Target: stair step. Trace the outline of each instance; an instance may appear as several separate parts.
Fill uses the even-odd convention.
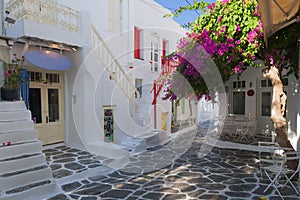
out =
[[[46,163],[45,155],[41,153],[42,154],[25,155],[27,156],[17,157],[13,158],[4,160],[0,160],[0,166],[1,164],[0,172],[0,176],[4,174],[11,173],[16,172],[14,171],[19,171],[23,169],[27,169],[33,166],[37,166],[42,165]]]
[[[19,121],[4,122],[2,121],[0,122],[1,132],[2,133],[18,131],[26,130],[30,130],[34,129],[34,125],[32,121],[30,120],[21,120]]]
[[[19,171],[15,171],[7,173],[0,175],[0,178],[4,178],[18,175],[27,173],[33,171],[41,170],[49,167],[47,166],[49,165],[41,165],[33,168],[25,169],[20,168],[22,169],[20,170],[19,168]]]
[[[1,111],[0,109],[0,120],[1,122],[12,121],[22,120],[31,119],[31,112],[27,110],[17,111]]]
[[[58,187],[54,181],[49,180],[45,180],[39,182],[31,183],[27,185],[15,188],[12,189],[2,194],[4,195],[0,197],[0,200],[32,200],[47,199],[53,196],[62,192],[60,188]]]
[[[21,131],[5,132],[7,133],[0,132],[0,147],[3,142],[8,142],[9,140],[12,144],[14,143],[23,142],[27,142],[31,141],[36,140],[38,139],[38,135],[36,130],[35,129],[31,129],[29,130]]]
[[[2,160],[16,157],[26,155],[38,154],[42,152],[42,143],[39,141],[31,141],[33,142],[29,142],[18,144],[8,146],[4,146],[0,147],[0,157]]]
[[[0,101],[0,111],[21,111],[26,110],[26,107],[24,102],[22,101],[13,101],[15,102],[9,101]]]
[[[45,168],[28,171],[26,173],[16,174],[18,175],[13,175],[6,177],[0,177],[0,192],[9,191],[15,188],[22,187],[28,185],[28,183],[43,182],[41,181],[51,180],[52,178],[52,172],[50,168],[46,166]]]

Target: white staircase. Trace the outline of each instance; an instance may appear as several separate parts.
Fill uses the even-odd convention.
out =
[[[23,101],[18,101],[16,102],[0,102],[0,200],[12,200],[41,199],[49,197],[59,192],[59,189],[52,176],[52,172],[46,161],[45,156],[42,152],[42,143],[37,138],[37,133],[33,125],[31,118],[31,113],[27,110]]]
[[[125,71],[108,47],[99,33],[96,29],[93,24],[91,25],[92,31],[92,41],[93,49],[95,53],[97,56],[99,62],[103,65],[105,70],[107,71],[118,86],[122,91],[125,96],[129,99],[132,104],[133,108],[133,112],[134,111],[134,107],[135,93],[139,99],[140,95],[134,84],[130,78],[127,75]]]

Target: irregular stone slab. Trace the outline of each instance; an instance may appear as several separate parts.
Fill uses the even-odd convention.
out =
[[[53,159],[57,159],[75,157],[78,155],[71,153],[64,153],[62,154],[61,154],[53,156],[52,160]]]
[[[112,187],[111,185],[105,184],[95,183],[92,183],[88,184],[78,189],[73,192],[74,194],[83,195],[98,195],[111,189]]]
[[[231,178],[230,177],[221,175],[217,175],[214,174],[210,175],[207,177],[215,182],[219,183],[227,180]]]
[[[81,200],[97,200],[97,197],[82,197]]]
[[[237,185],[233,185],[228,187],[230,190],[235,191],[251,191],[257,186],[254,184],[241,184]]]
[[[73,174],[73,172],[65,169],[61,169],[53,172],[53,177],[57,179],[64,177],[69,176]]]
[[[213,182],[209,179],[207,178],[193,178],[195,179],[191,179],[187,180],[188,183],[195,184],[199,184],[200,188],[201,186],[201,184],[205,184]]]
[[[61,168],[63,166],[59,164],[53,164],[51,165],[50,166],[51,170],[54,171]]]
[[[136,190],[142,186],[130,183],[120,183],[122,184],[118,184],[114,185],[114,188],[119,189],[134,190]]]
[[[234,184],[241,184],[245,183],[242,179],[238,179],[235,178],[231,179],[230,179],[223,182],[225,184],[231,185]]]
[[[125,190],[121,190],[113,189],[115,190],[111,190],[101,195],[101,198],[113,198],[124,199],[132,193],[131,191]]]
[[[202,189],[198,189],[198,190],[191,192],[188,193],[188,196],[192,198],[196,198],[197,197],[205,192],[206,191]]]
[[[76,181],[76,182],[66,184],[60,187],[66,192],[69,192],[78,188],[82,185],[82,184]]]
[[[166,200],[174,200],[183,199],[187,199],[187,198],[186,194],[168,194],[161,199]]]
[[[72,170],[77,170],[85,168],[85,166],[77,163],[69,163],[64,165],[65,167],[66,168]]]
[[[215,190],[219,191],[225,189],[226,187],[226,185],[221,184],[217,184],[209,183],[207,184],[197,184],[197,187],[200,188],[206,189],[209,190]]]
[[[168,188],[158,188],[160,189],[156,189],[155,191],[163,193],[179,193],[178,189]]]
[[[47,200],[59,200],[57,199],[62,200],[69,200],[69,199],[66,195],[62,194],[59,194],[55,196],[50,198],[50,199]]]
[[[77,159],[73,158],[66,158],[62,159],[54,160],[53,163],[64,163],[73,162]]]
[[[144,195],[143,194],[143,198],[152,199],[159,199],[165,194],[161,193],[151,192],[149,193],[148,193]]]
[[[204,194],[206,195],[201,195],[197,198],[203,200],[211,200],[209,199],[214,200],[225,200],[229,199],[227,197],[222,195],[218,195],[212,194],[213,195],[209,194]]]
[[[246,192],[232,192],[226,191],[225,194],[231,197],[237,197],[241,198],[248,199],[251,197],[251,194]]]

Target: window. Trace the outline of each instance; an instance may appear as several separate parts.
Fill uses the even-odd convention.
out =
[[[135,79],[135,86],[139,93],[140,93],[140,97],[142,97],[142,79]],[[137,98],[137,94],[135,94],[136,99]]]
[[[136,27],[134,29],[134,58],[141,59],[143,59],[143,53],[142,49],[143,39],[142,30]]]
[[[236,89],[245,88],[245,81],[233,81],[233,88]]]
[[[158,38],[155,33],[154,35],[153,33],[151,43],[151,53],[150,51],[151,55],[150,55],[151,71],[153,71],[158,72],[159,58],[158,60],[159,55],[158,48]]]
[[[271,114],[271,92],[262,92],[261,107],[261,116],[270,116]]]
[[[233,114],[239,114],[244,115],[245,113],[245,92],[233,92]]]
[[[121,0],[109,0],[108,3],[108,31],[110,32],[117,33],[121,32]]]
[[[260,85],[262,88],[267,87],[272,87],[272,82],[270,80],[264,79],[265,80],[261,80],[261,85]],[[283,78],[281,79],[283,86],[288,86],[288,78]]]

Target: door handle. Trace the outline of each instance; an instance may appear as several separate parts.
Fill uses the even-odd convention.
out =
[[[49,123],[49,118],[50,117],[46,116],[46,123]]]

